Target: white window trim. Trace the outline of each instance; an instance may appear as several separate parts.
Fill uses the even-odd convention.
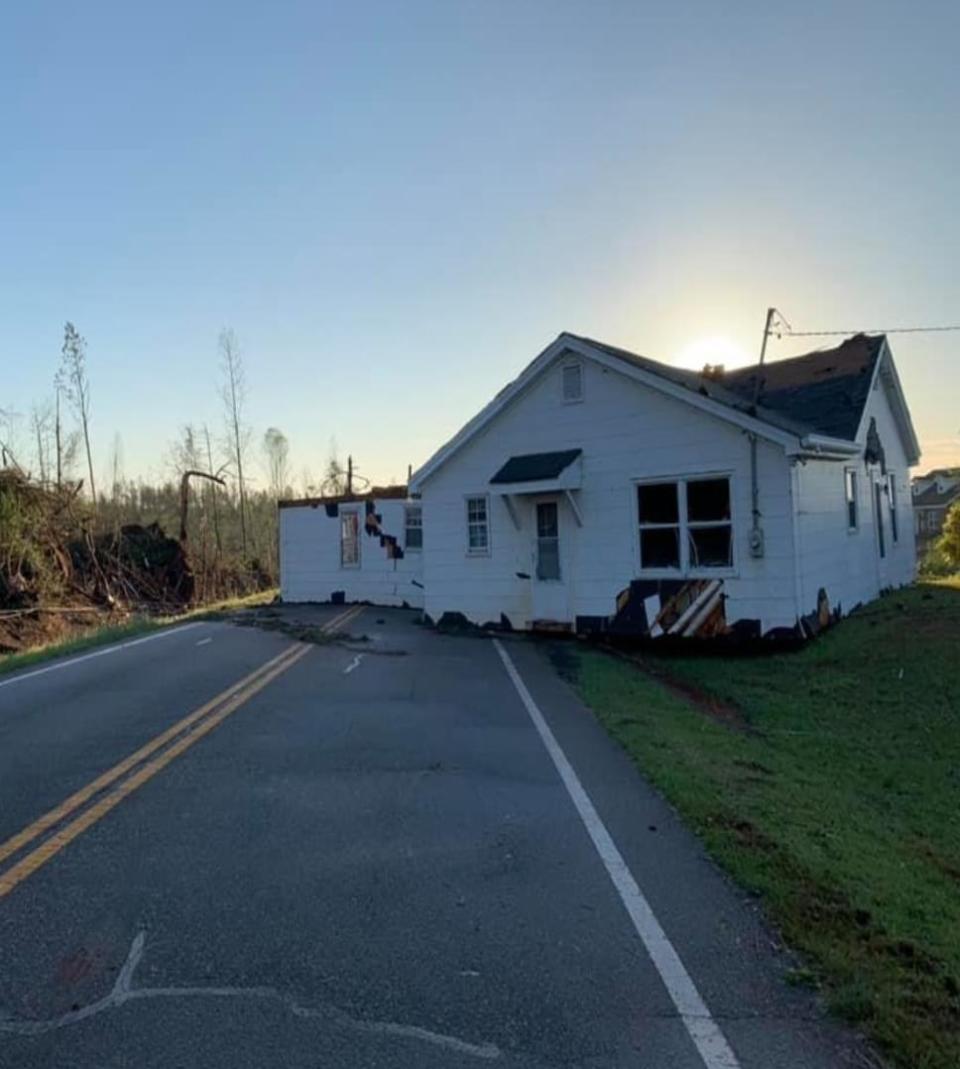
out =
[[[464,507],[466,554],[469,557],[489,557],[491,553],[492,538],[491,523],[490,495],[485,493],[474,493],[464,495]],[[474,548],[470,546],[470,528],[469,501],[483,499],[485,503],[486,527],[486,546],[482,548]]]
[[[843,469],[843,496],[845,519],[845,523],[848,534],[855,534],[859,532],[861,525],[861,497],[859,483],[859,473],[857,467],[847,466]],[[852,474],[853,496],[853,503],[855,507],[855,525],[850,525],[849,520],[849,509],[850,501],[847,494],[847,475]]]
[[[567,405],[583,403],[584,398],[584,379],[585,381],[583,362],[578,360],[568,360],[561,363],[560,388],[562,403]],[[579,369],[579,375],[580,391],[578,396],[573,398],[566,397],[565,390],[565,373],[567,368],[575,367]]]
[[[560,555],[561,551],[560,533],[561,529],[561,512],[559,499],[555,497],[548,497],[533,500],[533,521],[536,543],[536,554],[534,562],[533,573],[536,582],[550,584],[563,584],[565,580],[562,560]],[[539,578],[539,563],[540,541],[538,518],[538,508],[544,504],[552,504],[556,510],[557,534],[554,539],[557,545],[557,554],[558,576],[549,579]]]
[[[899,544],[901,514],[899,508],[896,474],[892,472],[887,475],[887,484],[888,506],[891,522],[891,547]]]
[[[737,578],[739,574],[739,547],[736,499],[736,479],[733,471],[720,471],[694,472],[675,475],[637,478],[631,481],[634,551],[634,556],[638,578],[654,579],[703,578]],[[732,565],[727,567],[691,567],[689,561],[689,548],[686,491],[678,492],[678,522],[680,542],[680,568],[642,568],[638,490],[641,485],[673,484],[681,484],[725,477],[729,483],[730,505],[731,549]],[[721,521],[695,521],[693,527],[719,526]]]
[[[361,568],[361,535],[360,512],[359,508],[346,508],[340,507],[339,514],[340,532],[339,546],[340,568],[350,570]],[[344,550],[343,527],[344,517],[351,514],[356,516],[356,562],[344,562]]]
[[[422,552],[423,531],[422,505],[404,505],[404,553],[418,553]],[[421,545],[412,547],[407,543],[409,526],[408,517],[411,510],[416,510],[420,515],[420,519],[419,528],[421,536]]]

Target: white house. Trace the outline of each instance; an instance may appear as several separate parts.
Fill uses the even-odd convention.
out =
[[[915,549],[908,468],[919,459],[919,447],[886,337],[857,335],[837,348],[766,364],[759,369],[685,371],[582,337],[563,333],[411,477],[410,492],[422,503],[424,607],[429,616],[524,629],[540,626],[644,635],[813,633],[828,620],[914,579]]]
[[[423,535],[420,502],[408,499],[405,487],[375,488],[368,493],[283,501],[279,502],[279,551],[282,600],[289,602],[367,602],[388,606],[423,607],[422,562]]]

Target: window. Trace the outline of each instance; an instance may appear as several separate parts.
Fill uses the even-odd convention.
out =
[[[466,504],[467,512],[468,552],[472,554],[486,554],[489,549],[488,504],[486,496],[467,497]]]
[[[572,363],[563,365],[562,372],[562,396],[565,403],[576,402],[582,400],[582,367],[580,363]]]
[[[354,567],[359,565],[360,546],[359,541],[359,512],[355,509],[341,511],[340,521],[341,525],[340,529],[341,541],[340,545],[341,553],[341,567]]]
[[[405,506],[405,549],[409,551],[418,551],[422,549],[423,542],[422,519],[422,506]]]
[[[642,568],[680,568],[680,526],[678,484],[671,482],[638,485],[638,506],[640,529],[640,552]]]
[[[732,523],[729,478],[715,478],[690,481],[686,483],[688,540],[690,568],[728,568],[732,566]]]
[[[888,490],[892,543],[897,543],[899,539],[897,504],[896,479],[895,475],[891,473],[888,477]]]
[[[537,529],[537,580],[557,580],[561,579],[560,570],[558,512],[557,502],[539,502],[536,507]]]
[[[857,481],[857,473],[855,469],[847,468],[844,473],[845,481],[845,495],[847,511],[848,530],[853,531],[858,528],[858,504]]]
[[[874,483],[874,492],[879,553],[881,558],[885,558],[885,536],[883,520],[882,501],[882,490],[881,483],[878,481]]]
[[[729,477],[712,477],[664,482],[638,484],[637,491],[641,569],[691,571],[733,567],[733,535],[730,486]]]

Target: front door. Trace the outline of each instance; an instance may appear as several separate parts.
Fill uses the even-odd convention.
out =
[[[535,622],[565,622],[569,620],[568,590],[564,567],[560,503],[556,497],[538,499],[534,503],[534,573],[532,581],[532,617]]]

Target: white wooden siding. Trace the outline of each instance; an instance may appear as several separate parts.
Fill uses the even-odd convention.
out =
[[[760,503],[765,540],[764,558],[750,558],[747,541],[751,523],[749,440],[739,429],[584,358],[582,403],[563,404],[560,363],[553,365],[482,432],[422,484],[425,536],[430,542],[425,558],[426,611],[436,620],[445,612],[460,612],[475,623],[497,622],[503,612],[515,627],[528,627],[531,619],[531,580],[518,578],[517,572],[534,575],[536,538],[532,498],[515,498],[521,530],[516,529],[503,501],[488,481],[509,456],[581,447],[583,451],[583,488],[575,493],[584,524],[578,528],[567,501],[560,499],[561,548],[571,622],[576,615],[611,616],[616,610],[616,596],[640,573],[635,498],[635,480],[730,471],[735,522],[733,575],[724,578],[727,620],[760,619],[763,630],[796,623],[796,586],[790,468],[782,448],[762,440],[758,443]],[[490,554],[473,557],[466,553],[464,496],[487,493],[490,500]]]
[[[894,476],[897,489],[898,521],[898,542],[893,542],[889,514],[889,498],[883,493],[882,502],[886,555],[881,561],[879,554],[873,482],[881,477],[879,466],[867,467],[862,456],[843,461],[809,460],[798,465],[795,473],[801,602],[804,614],[815,610],[819,589],[825,589],[832,608],[841,607],[844,613],[877,597],[882,590],[910,583],[915,578],[916,552],[908,462],[882,382],[878,379],[866,405],[859,444],[864,447],[871,416],[876,419],[877,431],[885,453],[887,472]],[[858,528],[848,533],[844,470],[849,467],[856,469],[858,484]]]
[[[347,602],[369,602],[380,605],[423,607],[423,589],[414,582],[422,583],[422,552],[411,551],[399,560],[391,559],[377,536],[367,534],[364,525],[366,502],[358,501],[340,505],[340,511],[353,508],[358,511],[360,526],[359,542],[360,558],[359,566],[340,566],[340,516],[328,517],[324,505],[285,507],[279,511],[281,595],[286,602],[328,602],[335,591],[342,591]],[[420,502],[405,502],[399,498],[374,501],[375,511],[382,515],[382,532],[398,537],[400,546],[404,545],[404,506]],[[430,536],[424,531],[424,545]]]

